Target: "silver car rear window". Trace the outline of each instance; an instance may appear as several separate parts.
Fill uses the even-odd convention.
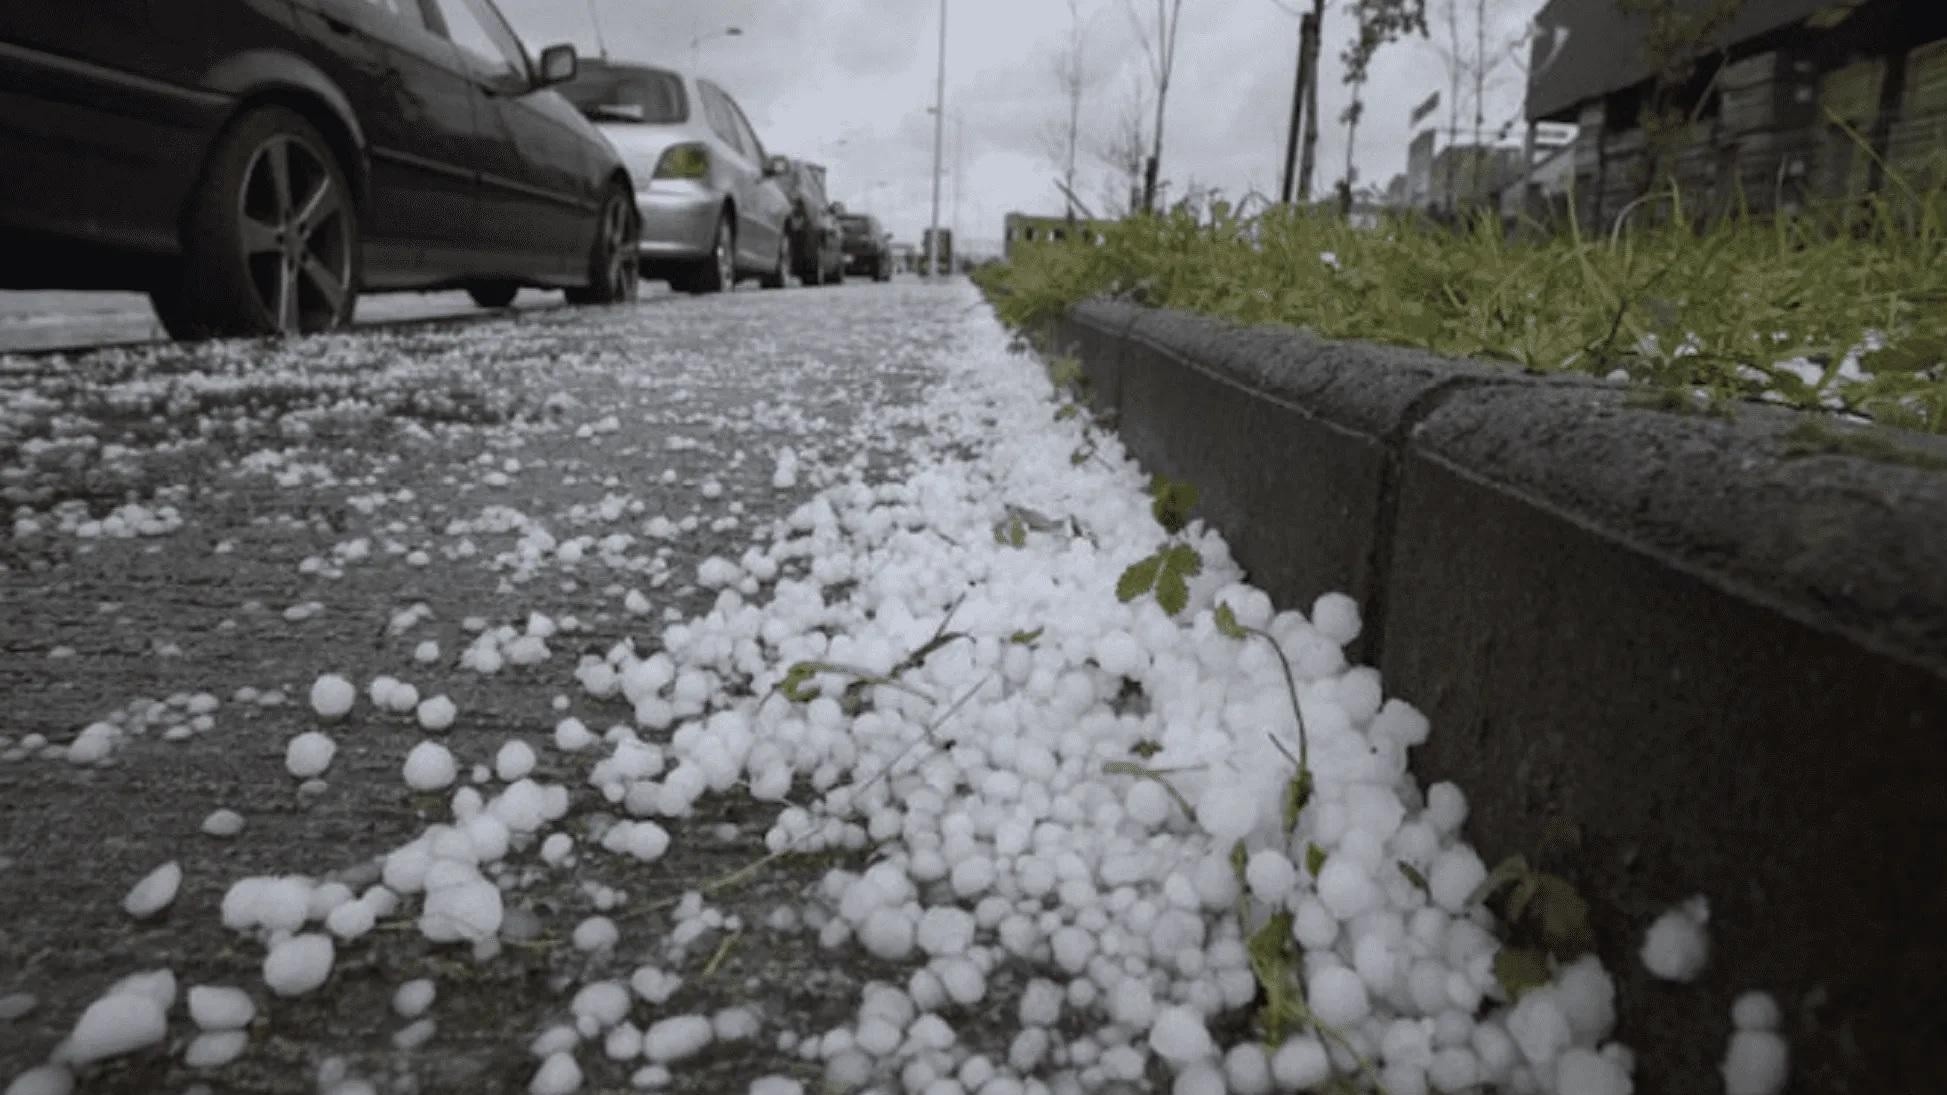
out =
[[[585,68],[569,83],[559,89],[584,115],[594,120],[648,124],[677,124],[687,121],[689,112],[687,98],[681,79],[671,72],[642,69],[609,69],[590,65]]]

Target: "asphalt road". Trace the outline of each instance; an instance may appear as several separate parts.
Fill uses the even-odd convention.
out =
[[[0,353],[55,350],[75,347],[148,342],[167,338],[145,294],[120,292],[0,291]],[[462,291],[428,293],[396,293],[367,295],[358,301],[357,320],[361,326],[480,316],[482,310]],[[518,294],[511,307],[520,310],[563,307],[562,294],[529,289]],[[663,282],[644,284],[645,298],[664,294]]]
[[[967,286],[846,286],[652,300],[624,309],[517,312],[468,325],[382,330],[280,345],[241,343],[104,351],[76,358],[0,358],[0,488],[13,520],[0,536],[0,918],[0,998],[32,1009],[0,1024],[0,1081],[41,1062],[100,991],[130,972],[168,967],[180,983],[240,985],[259,1002],[248,1049],[234,1065],[200,1074],[180,1061],[192,1027],[177,1003],[168,1044],[96,1069],[78,1090],[94,1092],[315,1092],[321,1069],[369,1078],[387,1091],[523,1092],[534,1068],[527,1040],[562,1019],[577,985],[655,960],[688,978],[664,1015],[755,1005],[767,1033],[678,1068],[672,1091],[730,1092],[765,1072],[818,1073],[767,1041],[778,1029],[817,1033],[849,1018],[872,963],[853,954],[837,961],[810,934],[766,929],[772,909],[800,906],[830,863],[779,864],[713,902],[746,926],[727,948],[718,933],[670,957],[671,900],[758,859],[774,810],[737,795],[706,797],[703,816],[672,824],[673,850],[654,865],[592,854],[571,870],[539,871],[508,898],[534,937],[483,963],[405,930],[382,930],[342,948],[327,988],[294,1001],[272,1000],[261,977],[262,945],[222,928],[218,905],[238,877],[292,873],[370,881],[375,857],[448,816],[447,796],[414,794],[399,776],[406,751],[425,736],[410,715],[377,715],[363,699],[351,719],[328,728],[340,747],[322,790],[306,795],[283,764],[288,739],[320,725],[304,697],[318,673],[341,672],[359,686],[386,673],[456,701],[460,717],[445,739],[465,766],[489,762],[505,739],[524,738],[542,758],[535,778],[571,782],[571,832],[610,808],[548,739],[566,713],[599,731],[630,716],[624,702],[591,700],[572,680],[575,659],[631,637],[648,654],[668,619],[706,613],[716,595],[695,585],[697,562],[714,553],[733,558],[849,461],[890,475],[905,459],[899,427],[877,429],[872,446],[835,448],[840,432],[917,398],[959,316],[979,302]],[[535,611],[566,623],[546,663],[485,676],[457,667],[469,617],[519,626]],[[415,976],[438,981],[437,1032],[418,1049],[397,1048],[391,991]],[[121,907],[130,885],[171,859],[186,872],[181,894],[160,918],[138,924]],[[519,566],[515,546],[535,526],[557,538],[633,536],[623,550]],[[615,951],[585,955],[567,941],[604,886],[623,892]],[[64,751],[84,725],[119,718],[123,742],[101,765],[70,764]],[[82,535],[130,501],[177,516],[131,538]],[[627,1089],[628,1069],[583,1051],[591,1091]],[[206,728],[166,741],[197,692],[219,699]],[[232,840],[204,835],[203,818],[221,807],[241,812],[247,826]],[[791,487],[773,486],[776,451],[790,444],[807,468]],[[387,628],[397,613],[423,601],[431,615],[400,633]],[[656,516],[697,523],[662,540],[645,531]],[[285,696],[281,705],[237,698],[244,688]],[[437,640],[438,661],[415,663],[415,646]],[[628,589],[647,595],[646,614],[624,608]]]

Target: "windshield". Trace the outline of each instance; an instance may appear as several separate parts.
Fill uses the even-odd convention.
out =
[[[674,124],[687,121],[688,107],[682,82],[675,74],[657,70],[610,70],[591,67],[584,70],[572,81],[558,89],[574,106],[591,119],[648,124]]]
[[[861,216],[846,216],[841,218],[841,223],[847,235],[863,236],[872,234],[872,225],[869,218]]]

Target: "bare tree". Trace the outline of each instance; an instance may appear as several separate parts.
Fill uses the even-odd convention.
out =
[[[1057,167],[1061,169],[1064,195],[1067,202],[1067,217],[1072,220],[1076,215],[1075,194],[1078,150],[1080,142],[1082,110],[1086,92],[1093,82],[1094,74],[1087,53],[1088,24],[1083,20],[1081,0],[1068,0],[1070,23],[1068,39],[1055,58],[1053,74],[1063,95],[1066,108],[1066,123],[1056,123],[1049,149]]]
[[[1146,21],[1137,10],[1138,0],[1123,0],[1124,9],[1135,28],[1146,58],[1154,90],[1154,129],[1143,171],[1142,208],[1145,212],[1154,210],[1164,140],[1167,97],[1174,66],[1183,0],[1156,0],[1154,21]]]
[[[1469,176],[1468,196],[1477,198],[1482,188],[1481,172],[1488,166],[1488,158],[1482,154],[1488,94],[1510,70],[1519,68],[1522,60],[1520,45],[1527,40],[1528,29],[1513,35],[1503,33],[1497,22],[1504,0],[1441,0],[1444,41],[1435,44],[1448,74],[1448,147],[1458,146],[1463,110],[1472,111],[1472,147],[1467,153]],[[1460,205],[1458,185],[1459,156],[1451,151],[1448,155],[1446,190],[1449,202]]]
[[[1339,117],[1348,127],[1346,188],[1353,182],[1357,127],[1363,116],[1363,91],[1374,55],[1383,45],[1414,32],[1426,34],[1426,0],[1351,0],[1350,4],[1357,30],[1356,38],[1341,55],[1346,67],[1346,82],[1352,89],[1352,100]],[[1303,119],[1303,146],[1296,187],[1301,200],[1310,196],[1317,131],[1317,90],[1321,69],[1316,55],[1322,37],[1327,0],[1312,0],[1309,14],[1289,0],[1270,0],[1275,6],[1302,21],[1308,14],[1313,23],[1301,46],[1300,70],[1304,81],[1300,109]]]
[[[1113,216],[1124,216],[1142,208],[1144,173],[1147,151],[1146,119],[1149,113],[1149,100],[1142,78],[1133,80],[1118,101],[1112,124],[1102,137],[1088,143],[1087,150],[1107,171],[1102,193],[1105,206]]]
[[[1349,207],[1351,189],[1357,181],[1355,158],[1357,131],[1364,112],[1363,89],[1370,75],[1370,67],[1379,49],[1390,42],[1414,33],[1427,34],[1425,0],[1355,0],[1353,13],[1357,26],[1357,36],[1341,55],[1346,68],[1345,81],[1351,90],[1351,99],[1339,119],[1348,126],[1346,170],[1342,192]]]

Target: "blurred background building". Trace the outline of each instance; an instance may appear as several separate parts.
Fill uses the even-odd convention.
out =
[[[1728,6],[1721,0],[1678,0],[1663,7],[1694,18],[1714,5],[1728,13],[1679,81],[1663,75],[1647,44],[1655,37],[1645,16],[1627,14],[1617,0],[1551,0],[1537,16],[1526,108],[1529,122],[1576,125],[1571,159],[1554,173],[1573,181],[1576,213],[1585,225],[1605,225],[1646,192],[1677,183],[1689,214],[1705,215],[1741,208],[1786,211],[1909,187],[1921,192],[1947,179],[1947,0],[1751,0]]]

